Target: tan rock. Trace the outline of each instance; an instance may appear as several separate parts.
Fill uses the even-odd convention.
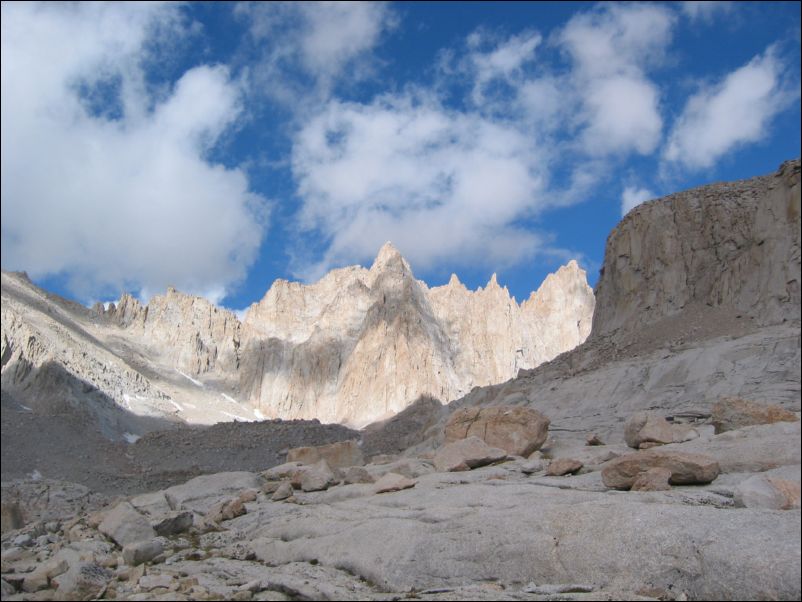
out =
[[[235,518],[244,515],[247,511],[244,504],[241,499],[237,497],[217,503],[211,507],[204,517],[205,521],[217,523]]]
[[[292,485],[288,482],[284,482],[276,489],[271,498],[272,501],[279,501],[287,499],[293,495],[293,489]]]
[[[592,433],[587,436],[586,441],[586,445],[591,446],[600,446],[605,444],[596,433]]]
[[[410,479],[399,474],[390,472],[382,476],[374,485],[374,492],[378,494],[388,492],[398,491],[414,487],[417,482],[415,479]]]
[[[439,449],[434,458],[435,469],[442,472],[449,471],[460,471],[469,470],[502,460],[507,457],[505,450],[491,447],[478,437],[471,436],[448,444]]]
[[[249,503],[255,501],[257,498],[257,491],[252,489],[246,489],[239,493],[238,499],[244,503]]]
[[[343,468],[351,466],[363,466],[365,462],[361,449],[356,441],[343,441],[327,445],[311,447],[305,447],[290,449],[287,454],[287,462],[295,462],[307,465],[314,464],[324,459],[330,468]]]
[[[762,404],[737,397],[727,397],[721,399],[712,406],[711,420],[715,428],[716,434],[758,424],[766,424],[778,422],[794,422],[800,420],[795,414],[777,405]]]
[[[786,510],[800,507],[800,482],[759,474],[745,480],[736,487],[734,499],[737,505],[753,508],[761,508],[777,510]]]
[[[546,473],[549,476],[563,476],[567,474],[575,473],[581,469],[584,464],[580,461],[568,458],[561,458],[552,461],[547,468]]]
[[[344,481],[346,484],[369,483],[374,482],[374,479],[368,471],[364,467],[358,466],[351,466],[345,472],[344,477]]]
[[[671,471],[670,484],[675,485],[700,484],[709,483],[717,477],[720,471],[718,463],[708,456],[670,451],[655,451],[649,450],[628,454],[615,459],[607,463],[602,470],[602,478],[606,487],[618,489],[629,489],[641,474],[652,468],[658,467],[667,469]]]
[[[655,446],[653,445],[642,446],[643,443],[652,443],[658,445],[672,443],[674,440],[674,434],[672,430],[671,425],[664,417],[648,412],[637,412],[631,416],[625,425],[624,430],[624,434],[627,445],[636,449],[640,448],[644,449]]]
[[[649,469],[638,475],[631,487],[631,491],[657,491],[670,490],[671,488],[669,481],[672,475],[671,470],[661,467],[656,467]]]
[[[546,441],[548,434],[549,419],[531,408],[516,406],[494,406],[490,407],[463,408],[453,413],[445,426],[445,442],[448,443],[472,436],[477,436],[490,446],[500,448],[513,455],[528,456],[541,447]]]

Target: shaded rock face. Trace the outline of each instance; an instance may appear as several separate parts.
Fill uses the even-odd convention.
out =
[[[453,413],[445,426],[445,442],[448,443],[474,436],[478,437],[491,446],[500,448],[511,454],[526,457],[540,448],[546,440],[548,435],[549,419],[533,409],[515,406],[498,406],[485,408],[463,408]]]
[[[735,182],[716,184],[668,196],[657,202],[645,203],[629,213],[608,236],[602,275],[596,288],[596,310],[593,320],[593,336],[620,331],[633,331],[644,325],[679,312],[692,303],[714,306],[728,306],[764,325],[799,319],[800,291],[800,161],[785,162],[775,174]]]

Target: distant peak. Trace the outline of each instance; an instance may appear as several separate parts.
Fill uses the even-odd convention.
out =
[[[458,277],[455,273],[452,273],[448,283],[448,285],[453,286],[458,286],[462,284]]]
[[[393,270],[400,269],[405,272],[411,272],[411,269],[397,248],[390,242],[386,242],[381,248],[371,268],[371,272],[384,271],[389,268]]]
[[[497,276],[498,275],[494,272],[491,277],[487,285],[487,288],[494,287],[498,287]]]

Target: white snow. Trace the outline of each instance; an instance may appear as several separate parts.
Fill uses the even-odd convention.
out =
[[[220,410],[221,413],[238,421],[251,422],[254,420],[249,418],[248,418],[237,415],[224,411]]]
[[[134,443],[141,438],[140,436],[130,433],[126,432],[123,434],[123,438],[130,444]]]
[[[197,386],[203,388],[204,384],[201,382],[195,379],[184,373],[176,368],[175,369],[176,372],[183,376]]]
[[[258,420],[265,420],[266,418],[259,409],[255,409],[253,410],[255,415]]]
[[[242,405],[234,399],[228,395],[224,393],[220,394],[227,400],[237,405]]]
[[[193,404],[188,402],[184,402],[184,405],[189,408],[194,409],[196,409],[196,405]]]
[[[184,408],[179,404],[173,400],[172,399],[168,399],[169,402],[179,411],[183,412],[184,410]]]
[[[19,404],[21,408],[25,411],[29,412],[33,412],[32,408],[29,407],[21,404]]]
[[[126,409],[131,409],[130,403],[131,399],[131,397],[127,394],[123,394],[124,404]]]
[[[36,469],[29,475],[32,481],[38,481],[43,478],[41,473]]]

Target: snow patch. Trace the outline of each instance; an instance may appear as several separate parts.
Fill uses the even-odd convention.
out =
[[[266,420],[266,418],[259,409],[255,409],[253,410],[254,414],[258,420]]]
[[[131,408],[130,404],[131,398],[128,394],[123,394],[124,406],[125,408],[130,410]]]
[[[184,408],[179,404],[173,400],[172,399],[168,399],[169,402],[179,411],[183,412],[184,410]]]
[[[234,399],[228,395],[224,393],[222,393],[221,396],[230,402],[233,403],[237,405],[242,405]]]
[[[31,473],[29,475],[30,479],[34,481],[40,481],[43,477],[41,473],[36,469]]]
[[[248,418],[237,415],[224,411],[221,410],[220,412],[225,415],[232,418],[236,421],[251,422],[253,422],[253,419]]]
[[[19,404],[20,408],[24,411],[29,412],[33,412],[32,408],[29,407],[22,404]]]
[[[196,409],[196,405],[192,404],[193,403],[184,402],[184,406],[185,406],[192,409]]]
[[[142,437],[139,436],[131,433],[125,432],[124,434],[123,432],[123,437],[129,444],[133,444],[134,443]]]
[[[176,368],[174,370],[178,373],[183,376],[197,386],[203,388],[204,384],[201,382],[195,379],[184,373]]]

